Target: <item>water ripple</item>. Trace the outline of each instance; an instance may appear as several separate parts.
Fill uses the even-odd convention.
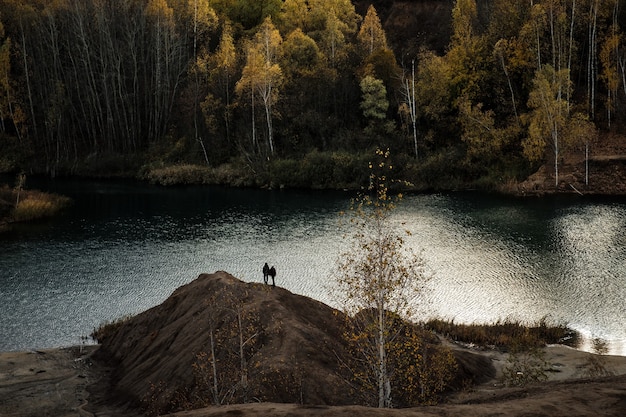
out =
[[[350,196],[210,188],[154,189],[142,187],[121,187],[105,194],[102,187],[78,191],[75,211],[57,222],[18,231],[17,238],[0,240],[0,351],[73,345],[103,321],[142,311],[163,301],[173,290],[204,272],[224,270],[244,280],[262,282],[260,267],[265,261],[278,268],[277,285],[339,307],[330,294],[330,277],[340,253],[346,249],[338,213],[348,207]],[[394,220],[413,233],[405,242],[425,259],[429,288],[414,301],[419,318],[435,316],[462,322],[490,322],[507,319],[534,322],[544,318],[569,324],[589,337],[601,337],[611,342],[612,352],[626,355],[626,329],[622,326],[626,315],[626,203],[597,201],[517,200],[478,194],[432,194],[407,197],[395,213]]]

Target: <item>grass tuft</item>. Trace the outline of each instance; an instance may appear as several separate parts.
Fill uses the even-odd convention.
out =
[[[8,223],[15,222],[26,222],[51,217],[55,215],[70,204],[71,200],[67,197],[49,193],[33,190],[20,190],[19,203],[16,191],[5,186],[0,189],[0,224],[3,220]]]
[[[134,316],[130,315],[126,315],[111,321],[106,321],[100,324],[98,328],[94,328],[94,329],[90,336],[96,343],[101,343],[108,338],[114,335],[122,325],[130,320]]]
[[[184,185],[207,184],[212,183],[212,174],[210,168],[203,166],[187,164],[173,165],[146,169],[142,177],[152,183],[166,186],[177,185]]]

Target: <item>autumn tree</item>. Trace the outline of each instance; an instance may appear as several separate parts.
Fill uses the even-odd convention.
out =
[[[357,38],[361,49],[367,56],[379,49],[388,49],[386,34],[383,28],[378,15],[374,6],[370,5],[362,23]]]
[[[310,27],[309,20],[309,13],[310,9],[307,0],[285,0],[281,8],[281,11],[277,20],[276,23],[282,33],[289,33],[294,30],[299,29],[304,32],[308,31]]]
[[[454,379],[458,366],[452,350],[442,344],[434,333],[424,329],[419,325],[398,321],[392,327],[400,329],[396,337],[390,345],[390,354],[393,373],[393,379],[402,389],[394,391],[394,402],[400,406],[407,407],[419,405],[431,405],[439,402],[442,394],[449,388],[450,382]]]
[[[360,84],[362,96],[362,100],[360,106],[364,116],[368,122],[365,132],[370,136],[375,138],[378,136],[388,136],[393,130],[394,126],[393,121],[387,119],[387,111],[389,107],[389,102],[387,98],[387,91],[383,81],[368,74],[361,80]]]
[[[315,40],[324,55],[328,70],[324,86],[318,90],[328,95],[327,99],[330,115],[339,124],[343,124],[355,118],[353,112],[349,111],[355,97],[358,100],[358,89],[355,96],[354,83],[351,73],[353,69],[351,58],[355,46],[352,40],[357,31],[360,18],[355,11],[353,4],[348,0],[337,0],[329,7],[328,2],[321,0],[312,0],[308,2],[311,6],[311,21],[316,23],[315,29],[307,35]]]
[[[393,324],[398,318],[407,319],[411,314],[411,302],[425,282],[421,259],[406,246],[403,233],[399,232],[392,216],[393,211],[401,196],[393,197],[389,194],[392,171],[389,152],[377,150],[376,161],[370,164],[370,184],[367,192],[354,201],[351,210],[350,225],[352,237],[351,248],[342,254],[337,263],[336,289],[346,311],[352,318],[352,329],[347,335],[354,348],[356,359],[365,370],[363,374],[355,375],[365,389],[371,388],[376,393],[378,407],[393,407],[393,390],[401,388],[392,386],[392,369],[390,365],[389,350],[399,331]]]
[[[208,2],[199,0],[188,0],[186,11],[186,20],[190,22],[192,37],[193,52],[189,72],[192,78],[193,109],[191,110],[193,114],[194,136],[195,141],[200,144],[204,154],[207,165],[209,165],[209,160],[203,138],[200,132],[200,122],[203,118],[200,117],[202,113],[200,103],[202,92],[201,85],[206,85],[209,77],[209,69],[207,64],[209,52],[208,47],[209,33],[217,24],[217,17],[214,10],[210,7]]]
[[[446,55],[445,60],[450,69],[451,79],[451,88],[456,98],[465,97],[474,101],[481,92],[481,86],[485,73],[484,65],[483,39],[475,33],[474,26],[477,19],[477,8],[475,0],[457,0],[453,9],[453,34],[449,50]]]
[[[543,158],[546,146],[551,147],[554,159],[555,186],[558,187],[559,181],[559,163],[560,153],[565,141],[566,136],[564,132],[569,116],[568,111],[569,104],[566,97],[571,86],[568,73],[566,69],[557,72],[551,65],[546,65],[536,72],[532,90],[529,97],[528,106],[533,110],[528,117],[528,138],[523,142],[524,153],[532,162]]]
[[[243,69],[242,77],[237,84],[237,90],[241,96],[247,90],[251,93],[253,106],[256,94],[264,108],[269,153],[274,154],[274,142],[273,119],[275,110],[274,106],[278,100],[280,90],[283,80],[283,73],[278,61],[282,39],[280,34],[273,24],[269,16],[260,27],[247,49],[246,65]]]
[[[215,405],[229,404],[235,402],[246,403],[250,401],[250,367],[249,360],[258,350],[261,344],[260,340],[264,330],[258,320],[258,311],[246,304],[249,296],[248,291],[238,294],[225,290],[217,294],[210,295],[205,302],[208,313],[206,324],[208,335],[208,344],[206,350],[196,353],[193,365],[196,382],[194,389],[198,391],[193,406],[206,406],[211,403]]]
[[[453,124],[452,116],[453,118],[454,99],[453,92],[451,88],[452,79],[453,75],[450,67],[444,57],[438,55],[431,51],[422,51],[418,57],[418,65],[416,89],[419,93],[416,97],[416,109],[421,118],[425,139],[434,138],[441,131],[445,132],[444,128]]]
[[[206,123],[210,126],[215,118],[215,113],[221,112],[225,130],[226,141],[231,141],[231,136],[232,104],[234,89],[235,73],[237,69],[237,61],[238,55],[234,40],[232,27],[229,21],[225,21],[223,25],[219,44],[216,51],[210,56],[208,65],[210,66],[209,82],[214,92],[209,92],[202,104],[202,108]]]
[[[521,126],[520,117],[526,92],[525,80],[529,79],[528,74],[532,74],[535,68],[534,55],[526,40],[520,35],[530,12],[530,4],[523,2],[513,2],[506,0],[495,0],[488,26],[486,44],[493,45],[492,50],[493,65],[490,76],[494,79],[491,91],[495,93],[492,97],[492,107],[499,108],[495,115],[500,118],[513,116],[515,125]],[[504,88],[509,94],[498,94],[501,88],[496,83],[500,80],[505,83]],[[504,74],[504,79],[500,78]]]
[[[10,59],[11,47],[11,39],[5,36],[4,26],[0,20],[0,133],[6,132],[5,121],[9,116],[13,120],[12,103],[12,91],[10,83],[11,65]]]
[[[575,146],[584,148],[585,174],[585,185],[589,185],[589,156],[591,144],[597,141],[598,135],[598,131],[594,123],[590,121],[588,115],[579,112],[575,113],[569,118],[566,133],[568,142]]]
[[[467,156],[470,158],[475,158],[483,160],[494,157],[499,154],[501,149],[505,142],[505,132],[496,126],[495,113],[493,110],[484,110],[482,103],[474,105],[466,98],[459,99],[459,119],[461,126],[461,139],[467,144]]]
[[[281,97],[281,114],[284,119],[291,120],[289,124],[283,127],[282,131],[285,136],[299,139],[290,141],[293,150],[311,147],[316,147],[321,150],[328,149],[328,133],[333,128],[327,125],[328,117],[332,114],[334,74],[318,45],[316,41],[298,28],[287,35],[283,43],[280,65],[283,70],[284,78],[283,93]]]
[[[173,10],[165,0],[149,0],[146,9],[146,14],[149,22],[153,25],[151,45],[154,49],[154,55],[151,63],[153,68],[152,76],[149,87],[154,101],[148,106],[148,136],[153,137],[162,137],[167,127],[166,123],[171,109],[171,101],[178,85],[177,80],[186,64],[180,60],[181,47],[179,35],[176,33]]]
[[[311,13],[313,19],[320,22],[320,26],[310,36],[318,42],[320,48],[326,56],[331,67],[336,70],[342,68],[346,64],[351,46],[348,40],[356,33],[357,25],[356,26],[357,16],[351,3],[343,1],[335,3],[332,8],[327,8],[325,2],[318,0],[311,2],[313,5]]]
[[[316,42],[299,29],[296,29],[288,35],[283,44],[283,51],[281,59],[282,66],[284,70],[287,82],[294,82],[301,78],[314,78],[318,72],[322,70],[323,56]]]
[[[611,25],[601,46],[599,55],[602,68],[600,74],[600,78],[604,83],[606,87],[606,107],[608,123],[610,129],[613,114],[616,109],[617,98],[620,81],[619,69],[620,57],[620,49],[622,38],[618,22],[618,6],[619,2],[615,1],[613,12],[613,16]]]
[[[327,20],[330,16],[334,16],[340,23],[342,33],[347,36],[349,34],[356,34],[358,29],[358,24],[362,18],[356,13],[354,5],[351,0],[308,0],[311,14],[311,20],[317,28],[323,30],[324,26],[327,25]]]

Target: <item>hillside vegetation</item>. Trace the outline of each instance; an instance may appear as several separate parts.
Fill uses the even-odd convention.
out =
[[[0,0],[0,170],[64,174],[137,176],[161,183],[191,182],[300,187],[359,187],[366,179],[367,156],[374,148],[390,149],[402,176],[419,188],[501,187],[518,183],[545,164],[552,189],[570,190],[571,178],[563,178],[562,165],[576,161],[576,170],[584,173],[574,188],[593,191],[593,176],[624,169],[622,158],[596,165],[593,173],[585,163],[610,141],[621,146],[626,119],[626,50],[623,46],[624,8],[621,0],[546,0],[531,2],[457,0],[370,1],[328,0],[127,0],[116,2],[97,0]]]

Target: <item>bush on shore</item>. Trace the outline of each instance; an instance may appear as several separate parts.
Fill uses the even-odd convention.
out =
[[[0,188],[0,223],[26,222],[51,217],[69,205],[71,200],[67,197],[35,190],[21,190],[19,201],[17,195],[17,191],[5,185]]]
[[[506,351],[523,346],[530,348],[543,347],[548,344],[562,344],[574,347],[578,345],[580,338],[577,332],[561,324],[549,324],[544,318],[535,324],[527,325],[517,322],[507,320],[493,324],[460,324],[440,319],[432,319],[425,324],[426,328],[447,337],[456,342],[467,343],[485,347],[494,347],[501,350]]]

